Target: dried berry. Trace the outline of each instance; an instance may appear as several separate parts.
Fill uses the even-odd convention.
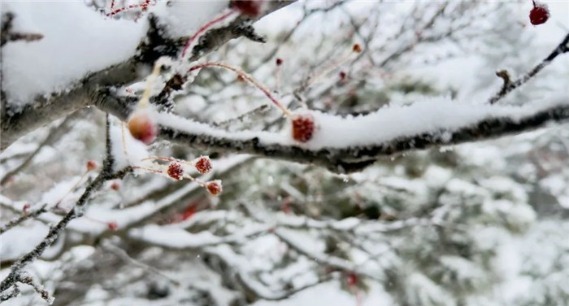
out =
[[[284,61],[280,58],[277,58],[275,61],[275,62],[277,66],[281,66],[283,62]]]
[[[344,81],[345,80],[347,75],[346,76],[346,72],[342,71],[339,73],[339,77],[341,81]]]
[[[362,48],[361,45],[356,43],[357,44],[354,44],[352,48],[353,52],[358,53],[362,52]]]
[[[306,142],[312,139],[314,133],[315,127],[314,119],[312,115],[308,114],[294,114],[291,120],[292,126],[292,138],[297,141],[302,142]]]
[[[533,0],[533,7],[530,12],[529,16],[531,24],[535,25],[539,25],[545,23],[548,19],[550,14],[548,8],[546,4],[537,3]]]
[[[250,17],[258,17],[261,12],[262,8],[263,0],[232,0],[231,3],[231,7],[239,11],[241,14],[246,15]]]
[[[116,231],[118,228],[118,224],[116,222],[112,221],[113,222],[109,222],[108,221],[107,226],[110,231]]]
[[[215,181],[211,181],[207,182],[205,186],[208,191],[211,195],[217,196],[218,195],[222,192],[222,188],[221,181],[219,180],[213,180]]]
[[[148,111],[140,110],[133,113],[128,121],[128,128],[132,136],[136,139],[148,145],[154,141],[158,133],[157,125],[151,116]]]
[[[195,164],[194,162],[195,167],[199,173],[204,174],[208,173],[212,170],[212,166],[211,161],[208,156],[202,156],[197,159],[196,158]]]
[[[86,163],[86,167],[87,171],[92,171],[96,169],[97,167],[97,163],[94,161],[90,160]]]
[[[167,172],[168,176],[176,180],[181,180],[183,177],[184,171],[182,165],[176,162],[171,162],[173,163],[170,163],[167,169]]]

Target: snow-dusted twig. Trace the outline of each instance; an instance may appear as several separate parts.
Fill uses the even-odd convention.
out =
[[[38,153],[48,145],[61,138],[61,135],[65,133],[69,127],[69,123],[78,117],[77,112],[72,115],[66,117],[62,123],[55,127],[51,128],[46,137],[37,145],[36,149],[27,156],[20,164],[9,171],[0,179],[0,186],[6,184],[13,176],[17,174],[23,169],[27,167]]]
[[[149,31],[135,54],[129,59],[88,75],[66,91],[36,97],[32,103],[28,103],[20,109],[11,109],[2,90],[1,128],[0,153],[20,137],[50,122],[63,117],[76,110],[92,105],[97,106],[121,119],[125,120],[132,110],[131,105],[122,103],[112,94],[109,88],[113,88],[118,84],[124,84],[133,82],[139,79],[138,68],[140,64],[152,65],[160,56],[176,56],[187,40],[187,37],[169,38],[166,31],[158,26],[158,21],[155,16],[150,16],[150,24]],[[296,1],[270,1],[260,16],[253,18],[240,16],[225,26],[210,30],[203,34],[197,44],[193,47],[189,56],[189,61],[195,61],[218,48],[230,40],[243,36],[253,39],[255,38],[251,22],[271,13]]]
[[[32,219],[47,211],[46,209],[46,205],[44,205],[38,209],[25,213],[21,216],[14,219],[10,221],[6,224],[2,226],[0,226],[0,235],[7,231],[15,226],[16,226],[29,219]]]
[[[117,246],[116,246],[109,242],[101,244],[104,249],[109,251],[116,255],[126,262],[137,266],[143,268],[143,269],[160,276],[176,286],[181,284],[176,280],[162,272],[157,269],[137,260],[128,255],[126,251]]]
[[[497,102],[503,98],[511,92],[524,84],[531,79],[547,66],[552,63],[555,58],[562,54],[569,52],[569,32],[557,47],[545,58],[537,65],[523,76],[512,82],[510,81],[508,73],[503,71],[500,71],[496,74],[505,81],[501,90],[489,99],[489,103],[493,104]]]
[[[41,297],[43,299],[49,304],[51,305],[53,303],[54,299],[44,287],[36,282],[32,276],[26,273],[21,273],[18,278],[18,282],[31,286]]]
[[[313,251],[310,250],[300,243],[296,241],[283,229],[274,229],[273,234],[283,242],[300,254],[318,263],[344,271],[351,271],[356,273],[376,280],[381,281],[381,276],[376,273],[362,268],[348,260],[322,253]]]
[[[0,303],[3,302],[7,301],[18,296],[20,293],[19,286],[16,284],[15,284],[10,292],[0,293]]]

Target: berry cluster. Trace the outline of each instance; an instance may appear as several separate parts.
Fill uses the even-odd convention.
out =
[[[196,182],[210,193],[215,196],[219,195],[222,191],[221,181],[219,180],[204,182],[194,178],[185,169],[184,164],[189,165],[195,169],[199,174],[207,174],[213,169],[211,161],[208,156],[201,156],[190,162],[184,160],[180,160],[170,157],[152,157],[144,160],[167,161],[168,165],[160,165],[153,163],[154,168],[141,167],[139,166],[133,167],[147,172],[163,175],[177,181],[185,179]]]
[[[315,129],[315,124],[313,116],[310,114],[296,114],[291,118],[292,132],[292,138],[298,142],[305,143],[312,139]]]

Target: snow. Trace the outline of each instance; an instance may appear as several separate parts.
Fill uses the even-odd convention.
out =
[[[32,250],[37,244],[41,242],[47,233],[48,227],[45,225],[38,223],[32,223],[25,226],[15,227],[2,234],[0,238],[0,258],[3,260],[13,260],[26,253]]]

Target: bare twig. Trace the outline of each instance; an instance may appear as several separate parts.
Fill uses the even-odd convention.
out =
[[[537,65],[531,70],[521,77],[515,81],[508,84],[505,84],[499,92],[489,99],[489,103],[493,104],[497,102],[503,98],[508,94],[519,87],[523,85],[532,78],[536,75],[543,69],[553,62],[553,60],[562,54],[569,52],[569,32],[558,46],[545,58]],[[504,79],[501,75],[497,75],[503,79]]]

